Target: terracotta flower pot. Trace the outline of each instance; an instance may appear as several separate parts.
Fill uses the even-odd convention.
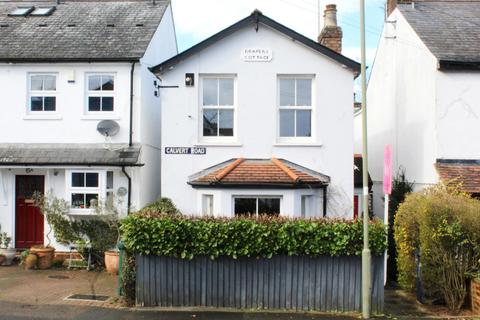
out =
[[[38,261],[37,264],[38,268],[42,270],[51,268],[54,255],[55,249],[51,247],[41,248],[32,247],[30,250],[30,253],[34,254],[38,257]]]
[[[28,270],[34,269],[37,265],[38,259],[37,255],[33,254],[29,254],[25,259],[24,264],[25,269]]]
[[[480,279],[476,278],[473,278],[470,283],[471,305],[473,313],[476,314],[480,315]]]
[[[113,274],[118,274],[119,268],[119,252],[117,251],[106,251],[105,254],[105,263],[106,271]]]
[[[4,256],[5,259],[4,260],[0,265],[8,266],[12,264],[12,262],[16,255],[16,249],[14,248],[3,248],[5,249],[0,249],[0,255]]]

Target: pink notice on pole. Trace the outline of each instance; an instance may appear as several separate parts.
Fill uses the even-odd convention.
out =
[[[384,155],[384,167],[383,184],[383,188],[384,194],[386,194],[390,195],[392,190],[392,147],[391,145],[387,145],[385,146]]]

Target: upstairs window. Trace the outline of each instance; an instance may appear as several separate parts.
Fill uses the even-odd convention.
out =
[[[47,16],[51,15],[56,8],[56,7],[52,6],[54,7],[39,7],[35,8],[35,10],[29,15],[34,16]]]
[[[113,112],[114,110],[115,82],[114,75],[108,74],[91,74],[87,76],[87,112]]]
[[[29,108],[30,112],[52,112],[56,111],[56,74],[29,74]]]
[[[234,135],[234,79],[233,77],[202,77],[202,93],[201,97],[202,111],[202,133],[203,137],[233,137]]]
[[[312,79],[304,77],[279,77],[279,135],[281,138],[290,137],[301,137],[306,138],[312,136]]]

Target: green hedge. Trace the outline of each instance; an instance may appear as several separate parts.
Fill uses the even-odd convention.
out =
[[[207,218],[196,218],[179,215],[154,215],[142,213],[138,213],[128,216],[122,223],[122,231],[125,245],[130,252],[146,255],[156,255],[171,256],[191,259],[198,255],[206,255],[214,259],[220,256],[226,256],[234,258],[245,257],[264,257],[268,258],[279,254],[316,256],[321,255],[361,255],[363,241],[362,230],[362,221],[336,220],[321,219],[309,220],[259,217],[261,218],[237,218],[229,219]],[[386,229],[381,221],[375,221],[370,224],[370,243],[373,254],[381,256],[386,248]]]

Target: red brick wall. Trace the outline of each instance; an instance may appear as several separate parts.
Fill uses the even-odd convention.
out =
[[[472,311],[476,314],[480,314],[480,279],[476,279],[471,281],[471,301]]]

